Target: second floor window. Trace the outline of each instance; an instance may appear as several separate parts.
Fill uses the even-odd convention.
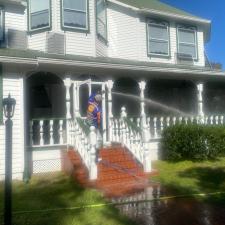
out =
[[[151,55],[156,55],[169,56],[169,38],[168,23],[164,22],[149,21],[148,24],[148,54]]]
[[[29,0],[29,29],[30,31],[41,30],[46,28],[50,28],[50,0]]]
[[[178,29],[178,53],[189,55],[191,55],[193,59],[196,59],[197,57],[197,45],[196,28],[194,27],[192,27],[178,26],[177,31]]]
[[[97,0],[96,2],[97,6],[96,4],[97,22],[97,35],[104,39],[106,42],[107,38],[107,23],[106,8],[106,4],[105,0]]]
[[[88,28],[88,15],[87,8],[88,0],[62,0],[62,24],[63,28],[70,28],[74,29],[87,30]]]

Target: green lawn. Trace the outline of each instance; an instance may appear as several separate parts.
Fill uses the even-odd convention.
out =
[[[176,162],[158,161],[154,162],[154,166],[159,172],[159,176],[153,178],[153,180],[160,182],[163,187],[173,194],[181,194],[204,193],[221,192],[225,192],[225,157],[219,159],[214,161],[194,162],[190,161]],[[225,204],[225,194],[222,194],[214,196],[207,196],[202,200],[214,201]]]
[[[13,182],[13,211],[34,210],[47,209],[71,207],[80,206],[89,204],[104,203],[106,202],[101,195],[101,194],[96,191],[82,188],[77,185],[68,177],[61,173],[52,174],[41,176],[34,176],[31,180],[29,184],[25,184],[22,182]],[[134,224],[123,216],[119,214],[119,211],[112,206],[104,206],[99,208],[90,208],[74,210],[66,210],[51,212],[38,213],[16,214],[13,215],[13,225],[129,225]],[[3,184],[0,183],[0,212],[2,212],[3,206]],[[0,225],[3,225],[3,219],[1,214],[0,219]]]

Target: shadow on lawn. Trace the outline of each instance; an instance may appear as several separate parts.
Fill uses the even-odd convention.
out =
[[[221,192],[221,194],[212,195],[208,195],[203,198],[205,202],[207,202],[225,205],[225,167],[218,167],[198,166],[200,167],[195,167],[187,169],[184,171],[178,173],[178,175],[182,178],[190,178],[195,180],[196,184],[195,188],[187,185],[186,187],[181,185],[181,184],[175,182],[168,184],[164,187],[167,190],[171,193],[180,194],[190,194],[203,192],[204,193],[210,193]],[[194,198],[198,198],[198,196],[194,196]]]
[[[13,212],[18,211],[24,211],[48,209],[61,208],[67,208],[81,205],[103,203],[103,200],[100,194],[95,191],[84,189],[76,184],[77,183],[62,174],[58,175],[49,175],[34,177],[28,185],[21,182],[17,182],[13,184]],[[97,225],[116,224],[130,224],[128,220],[122,216],[117,216],[118,210],[111,207],[103,207],[101,208],[85,209],[56,211],[15,214],[13,216],[13,225],[76,225],[92,225],[99,224]],[[0,225],[3,225],[3,217],[0,215]],[[3,202],[2,195],[0,192],[0,202]],[[0,208],[4,209],[2,203],[0,204]],[[112,221],[108,223],[107,221]]]

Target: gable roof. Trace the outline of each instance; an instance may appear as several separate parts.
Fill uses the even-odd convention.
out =
[[[182,16],[187,16],[192,17],[197,19],[201,19],[202,18],[193,15],[187,12],[180,9],[178,9],[169,5],[165,3],[163,3],[158,0],[118,0],[119,2],[135,7],[140,9],[144,9],[155,10],[168,13],[174,14]]]
[[[126,7],[132,7],[141,14],[149,16],[149,15],[154,16],[168,18],[172,18],[181,22],[186,22],[190,23],[200,24],[203,29],[204,33],[204,39],[206,43],[210,40],[211,28],[211,21],[191,14],[183,10],[179,9],[176,8],[165,3],[160,2],[160,0],[110,0],[108,1],[113,1],[121,4]]]

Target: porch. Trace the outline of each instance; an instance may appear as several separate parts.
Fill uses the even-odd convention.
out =
[[[142,77],[130,78],[130,76],[123,78],[115,76],[114,82],[110,77],[92,76],[83,75],[75,76],[65,76],[59,82],[59,77],[53,74],[46,74],[41,76],[36,74],[32,75],[29,87],[34,90],[42,86],[42,91],[37,93],[42,93],[42,97],[37,99],[33,98],[28,99],[30,107],[29,112],[29,130],[27,162],[26,165],[30,173],[36,173],[59,170],[65,168],[65,152],[71,148],[78,152],[87,171],[91,180],[98,179],[98,161],[96,160],[99,148],[97,146],[98,142],[95,129],[87,127],[84,122],[86,114],[86,110],[88,97],[93,92],[99,90],[103,91],[102,112],[102,125],[103,147],[119,145],[128,150],[133,157],[135,163],[142,165],[142,170],[147,173],[152,172],[151,161],[158,159],[159,155],[158,145],[164,128],[179,123],[196,123],[216,125],[224,124],[224,117],[223,96],[225,96],[225,82],[218,82],[206,79],[201,82],[198,80],[166,79],[162,77],[161,79]],[[149,98],[156,102],[149,102]],[[128,94],[135,96],[122,96]],[[32,81],[32,76],[36,78]]]

